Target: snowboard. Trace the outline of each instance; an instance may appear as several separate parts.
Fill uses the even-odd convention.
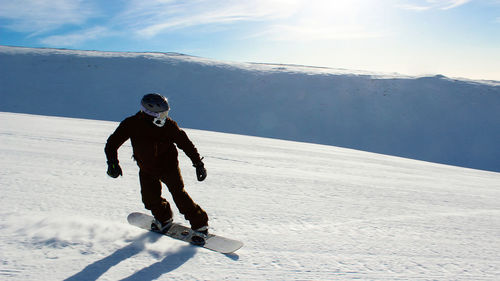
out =
[[[232,253],[241,248],[244,244],[240,241],[234,240],[210,233],[204,237],[204,235],[198,233],[190,228],[174,222],[165,234],[151,229],[151,224],[154,219],[153,216],[142,213],[134,212],[128,215],[127,219],[130,224],[138,227],[147,230],[179,240],[214,251],[226,254]]]

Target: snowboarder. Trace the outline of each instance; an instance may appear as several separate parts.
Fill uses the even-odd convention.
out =
[[[165,233],[173,222],[173,215],[169,202],[161,196],[162,182],[166,185],[178,209],[190,223],[193,230],[204,234],[208,232],[208,215],[200,206],[196,204],[185,190],[184,185],[179,167],[177,146],[189,157],[195,167],[198,181],[203,181],[207,175],[204,165],[196,148],[183,130],[167,115],[170,109],[167,98],[157,93],[145,94],[141,101],[141,109],[138,113],[123,120],[113,134],[108,138],[105,149],[108,165],[107,174],[114,179],[123,174],[118,159],[118,148],[130,137],[133,150],[133,157],[140,169],[139,174],[141,189],[142,200],[146,209],[150,210],[155,219],[151,227]]]

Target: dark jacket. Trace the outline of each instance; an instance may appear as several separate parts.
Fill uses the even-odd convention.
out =
[[[184,131],[178,127],[177,123],[168,117],[164,127],[159,127],[153,124],[153,118],[139,111],[136,115],[129,117],[122,121],[116,130],[108,139],[105,147],[105,151],[108,161],[117,161],[118,157],[117,153],[118,149],[126,140],[131,139],[133,150],[133,155],[140,169],[152,174],[160,175],[166,172],[170,169],[177,169],[178,165],[178,152],[176,146],[184,151],[194,164],[201,161],[199,153]]]

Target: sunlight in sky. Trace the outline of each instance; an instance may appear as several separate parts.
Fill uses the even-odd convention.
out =
[[[213,0],[182,1],[178,0],[111,0],[107,1],[53,0],[0,0],[0,44],[19,46],[88,49],[108,51],[142,51],[177,52],[223,60],[289,63],[369,70],[417,75],[438,72],[446,75],[500,80],[500,71],[498,65],[500,58],[500,2],[496,0],[283,0],[251,0],[247,1]]]
[[[304,1],[301,8],[297,13],[290,25],[278,25],[274,26],[274,33],[271,39],[278,40],[315,41],[324,41],[340,39],[372,38],[380,36],[383,32],[371,29],[368,25],[369,16],[375,1],[344,0],[336,1],[331,1],[323,0],[321,1],[314,1],[312,5]]]

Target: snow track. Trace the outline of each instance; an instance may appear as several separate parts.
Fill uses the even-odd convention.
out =
[[[104,142],[117,124],[109,122],[5,113],[0,115],[0,280],[323,280],[354,279],[377,280],[496,280],[500,274],[500,174],[417,161],[327,146],[193,130],[186,130],[205,158],[208,175],[207,181],[199,183],[188,159],[180,152],[181,167],[187,190],[209,213],[212,231],[244,241],[246,245],[234,255],[221,255],[138,229],[127,224],[126,217],[129,212],[144,210],[140,198],[136,164],[130,158],[132,152],[128,143],[119,151],[124,176],[116,180],[108,178],[105,174]],[[176,212],[175,219],[182,222],[181,216]]]

